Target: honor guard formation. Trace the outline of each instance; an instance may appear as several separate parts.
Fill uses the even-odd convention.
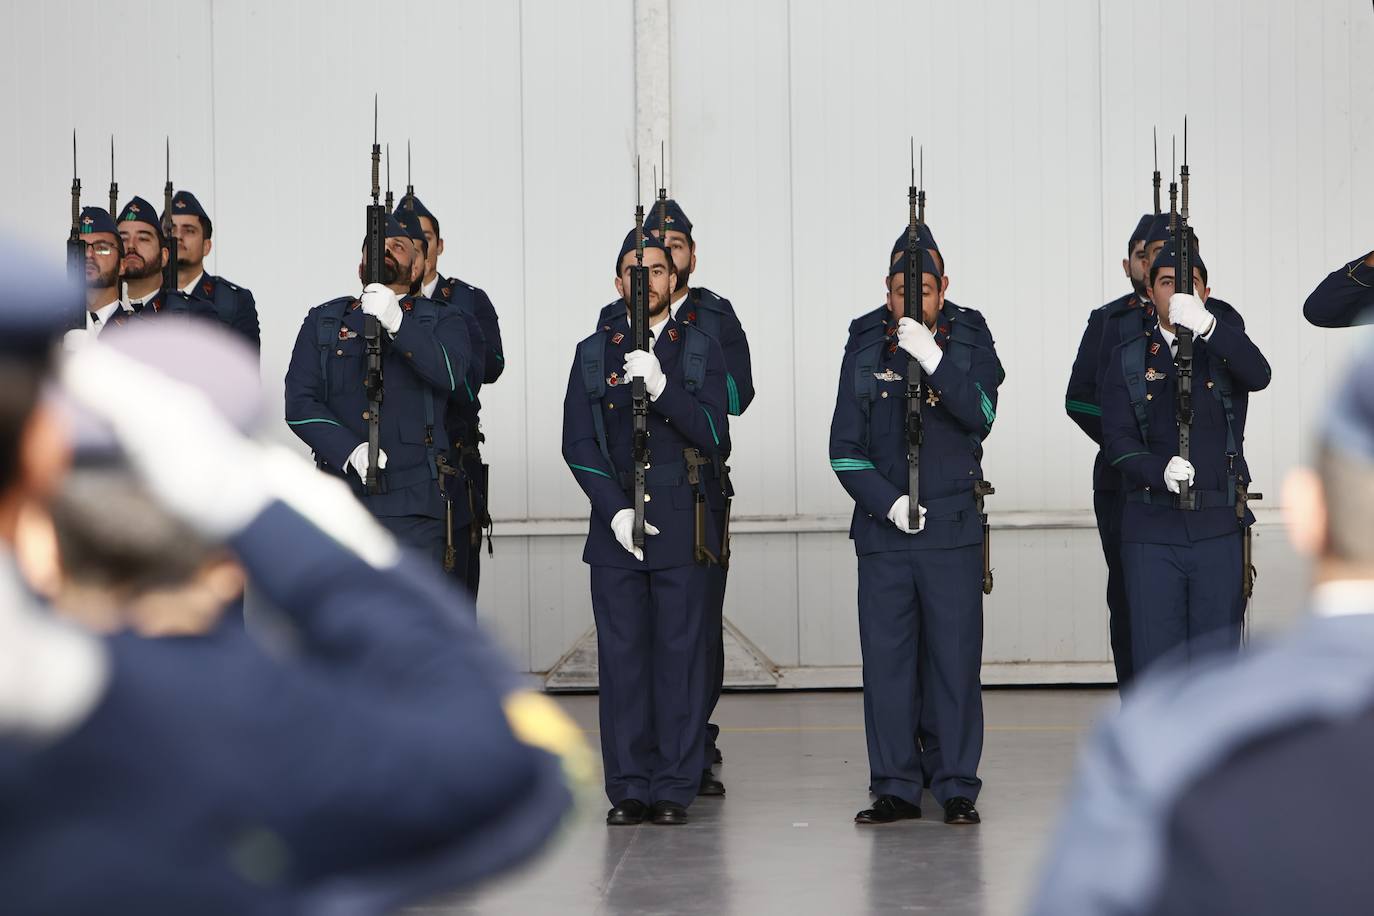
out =
[[[482,289],[440,271],[442,224],[410,184],[395,202],[375,135],[358,270],[304,317],[285,374],[285,424],[312,452],[314,465],[258,441],[260,316],[250,290],[204,269],[214,243],[212,218],[193,192],[172,187],[169,141],[162,212],[138,195],[119,205],[112,140],[109,209],[85,205],[74,175],[66,276],[45,276],[32,252],[0,245],[0,538],[7,550],[0,644],[0,879],[6,911],[26,913],[380,913],[513,867],[536,853],[565,819],[576,785],[597,778],[579,731],[549,699],[526,689],[474,620],[482,551],[493,552],[480,396],[506,369],[497,311]],[[1122,706],[1091,738],[1034,907],[1034,913],[1349,912],[1350,887],[1374,901],[1369,868],[1330,849],[1359,849],[1372,799],[1362,768],[1374,751],[1374,537],[1374,354],[1358,362],[1324,424],[1317,470],[1298,477],[1284,501],[1296,543],[1319,563],[1313,619],[1286,643],[1240,652],[1256,573],[1251,553],[1253,483],[1244,447],[1249,398],[1269,387],[1272,372],[1237,307],[1217,298],[1192,220],[1186,121],[1179,166],[1171,169],[1166,210],[1156,154],[1152,207],[1130,231],[1122,265],[1131,290],[1090,312],[1067,382],[1066,414],[1096,444],[1092,500],[1107,572],[1106,619]],[[725,796],[715,712],[725,677],[723,611],[731,562],[731,430],[755,399],[749,341],[732,300],[695,283],[698,236],[682,202],[668,196],[665,161],[657,196],[618,242],[606,304],[574,347],[563,407],[562,455],[589,504],[585,546],[598,651],[600,752],[609,827],[686,824],[695,798]],[[927,790],[946,825],[980,824],[983,600],[994,588],[984,455],[1005,377],[988,314],[950,300],[951,273],[926,217],[924,178],[913,140],[906,223],[882,263],[886,300],[848,323],[829,435],[829,464],[852,504],[869,796],[853,819],[866,827],[920,818]],[[1332,271],[1302,309],[1317,327],[1350,327],[1374,302],[1374,253]],[[244,617],[249,583],[285,645],[268,646]],[[1265,829],[1277,810],[1298,821],[1319,806],[1322,838]],[[1334,761],[1308,795],[1275,789],[1317,760]],[[1310,883],[1283,881],[1273,861],[1302,862]],[[1316,880],[1334,860],[1346,886]]]

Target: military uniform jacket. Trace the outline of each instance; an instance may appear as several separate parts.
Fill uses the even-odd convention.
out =
[[[49,914],[298,914],[304,912],[390,912],[398,902],[504,868],[538,850],[571,803],[553,757],[516,739],[501,706],[520,681],[469,616],[453,613],[455,595],[436,573],[414,558],[378,568],[278,501],[230,543],[265,599],[287,614],[297,633],[300,658],[285,662],[264,651],[238,626],[204,637],[153,640],[125,635],[106,639],[110,668],[104,695],[80,725],[42,746],[0,739],[0,879],[7,912]],[[341,882],[388,875],[387,906],[368,909],[306,908],[301,901]],[[541,810],[522,810],[520,831],[503,824],[514,798],[544,796]],[[255,870],[253,850],[269,849],[278,866]],[[420,864],[430,873],[394,874],[397,867]]]
[[[350,452],[368,439],[364,314],[358,301],[347,296],[311,309],[300,330],[286,375],[286,419],[289,426],[311,448],[321,469],[345,480],[375,515],[445,517],[434,460],[448,441],[444,423],[447,401],[461,388],[469,363],[470,345],[463,320],[447,307],[427,299],[403,298],[403,320],[394,339],[382,330],[384,396],[381,409],[381,448],[389,459],[383,475],[388,492],[370,495],[356,473],[345,468]],[[455,525],[468,522],[466,500],[454,500]],[[322,340],[322,327],[329,339]]]
[[[168,316],[189,316],[217,321],[218,317],[210,303],[177,290],[168,296],[165,290],[159,289],[152,297],[140,304],[131,304],[133,318],[146,320]],[[122,308],[115,314],[126,320],[131,320]]]
[[[647,482],[646,521],[659,529],[659,535],[646,535],[643,563],[620,546],[610,528],[611,519],[622,509],[632,508],[633,454],[632,380],[623,376],[624,359],[633,347],[627,315],[622,314],[582,342],[572,367],[564,405],[563,456],[592,504],[583,561],[591,565],[644,570],[673,568],[693,563],[695,492],[688,482],[683,462],[683,449],[696,448],[705,457],[729,452],[729,437],[724,357],[716,340],[669,318],[652,347],[668,380],[664,392],[649,405],[648,429],[651,465]],[[689,392],[684,360],[688,334],[704,335],[706,360],[699,389]],[[719,552],[717,525],[710,519],[723,505],[719,482],[703,468],[702,489],[708,500],[707,546],[714,554]],[[596,401],[591,399],[582,356],[585,347],[601,355],[604,390]],[[608,459],[599,446],[593,410],[599,412],[605,430]]]
[[[684,324],[695,325],[717,339],[721,346],[726,364],[727,407],[731,416],[741,416],[754,399],[755,391],[752,379],[752,364],[747,336],[730,301],[703,287],[692,287],[683,301],[674,306],[675,319]],[[624,301],[616,300],[603,308],[597,324],[603,325],[625,313]]]
[[[927,400],[922,407],[924,437],[920,453],[920,504],[928,509],[924,531],[915,535],[904,534],[886,518],[892,504],[908,490],[908,470],[905,397],[909,355],[896,344],[896,321],[887,316],[878,327],[865,322],[867,337],[858,337],[843,359],[830,436],[830,465],[856,504],[849,534],[859,555],[889,551],[961,547],[982,542],[981,520],[975,510],[973,486],[981,477],[982,440],[990,433],[995,417],[998,388],[1004,376],[990,332],[981,313],[946,303],[937,322],[936,339],[945,352],[935,373],[926,377]]]
[[[219,321],[239,334],[252,345],[255,350],[260,350],[260,334],[259,319],[253,294],[245,288],[240,287],[222,278],[205,273],[189,294],[193,297],[210,303]]]
[[[1313,291],[1304,304],[1304,317],[1315,326],[1328,328],[1348,327],[1357,323],[1362,313],[1374,306],[1374,268],[1367,267],[1360,258],[1334,271]]]
[[[481,406],[479,394],[484,381],[487,362],[496,357],[487,353],[485,333],[474,307],[475,297],[471,293],[474,288],[439,276],[434,291],[434,299],[454,311],[462,318],[468,333],[471,356],[463,387],[449,400],[445,424],[450,444],[456,448],[462,445],[471,446],[475,444]],[[455,292],[455,286],[469,292],[460,296]]]
[[[1091,311],[1072,366],[1066,393],[1065,407],[1068,415],[1099,447],[1094,463],[1093,484],[1094,490],[1119,490],[1121,475],[1104,460],[1101,448],[1103,442],[1099,385],[1105,364],[1110,363],[1110,356],[1119,341],[1116,337],[1119,317],[1132,308],[1146,308],[1133,291]],[[1111,336],[1106,332],[1109,325],[1112,330]]]
[[[1249,393],[1266,388],[1272,375],[1268,362],[1245,333],[1243,320],[1233,308],[1208,300],[1208,308],[1218,319],[1209,340],[1194,338],[1192,418],[1190,460],[1196,471],[1194,486],[1200,508],[1188,512],[1175,508],[1175,497],[1167,490],[1163,475],[1167,463],[1178,452],[1177,371],[1169,347],[1157,325],[1151,328],[1144,349],[1144,383],[1148,441],[1144,441],[1127,385],[1124,364],[1132,347],[1128,344],[1118,345],[1102,383],[1104,453],[1108,462],[1122,473],[1127,499],[1122,528],[1125,542],[1183,544],[1236,532],[1234,481],[1251,481],[1244,455],[1244,433]],[[1230,436],[1222,394],[1229,374],[1232,393]],[[1228,459],[1228,438],[1234,441],[1235,460]]]
[[[467,307],[468,311],[475,316],[481,328],[483,341],[484,366],[482,378],[484,384],[492,384],[498,380],[504,369],[505,363],[497,313],[485,291],[455,278],[445,278],[440,274],[434,292],[436,299]]]

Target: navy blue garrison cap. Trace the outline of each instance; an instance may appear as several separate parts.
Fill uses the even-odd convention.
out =
[[[929,248],[922,251],[923,268],[922,273],[929,274],[942,279],[942,273]],[[908,255],[904,250],[891,265],[889,269],[889,277],[905,274],[908,262]]]
[[[397,210],[403,212],[408,210],[413,211],[417,217],[426,217],[432,221],[436,218],[417,196],[411,195],[407,195],[402,198]]]
[[[1374,341],[1367,337],[1362,346],[1356,350],[1346,374],[1331,400],[1322,425],[1320,437],[1324,444],[1362,462],[1374,464]]]
[[[692,234],[692,224],[678,203],[672,199],[668,199],[664,204],[665,215],[664,220],[667,225],[667,230],[681,232],[690,239]],[[655,200],[647,211],[644,227],[646,231],[661,229],[659,222],[659,205]]]
[[[1145,214],[1139,220],[1128,242],[1128,247],[1133,247],[1137,241],[1144,241],[1148,239],[1155,219],[1155,214]]]
[[[918,225],[918,237],[921,247],[938,253],[940,249],[928,225],[923,223]],[[899,252],[906,252],[909,228],[905,226],[894,243],[889,258],[895,258]]]
[[[9,357],[24,356],[41,356],[47,353],[51,345],[65,330],[84,324],[85,294],[80,281],[45,257],[8,239],[0,239],[0,355]]]
[[[178,191],[173,197],[171,215],[193,216],[205,219],[210,218],[198,200],[190,191]],[[169,214],[163,213],[164,218]]]
[[[391,216],[402,226],[407,237],[418,242],[425,242],[425,237],[420,224],[418,214],[402,207],[397,207]]]
[[[636,246],[636,232],[632,229],[625,237],[616,259],[615,268],[615,275],[620,276],[622,260],[626,254],[635,250]],[[657,249],[664,252],[671,264],[672,260],[662,241],[650,235],[646,231],[643,236],[645,249]]]
[[[1169,213],[1162,213],[1153,217],[1153,222],[1146,239],[1146,245],[1161,241],[1171,241],[1171,236],[1169,224],[1170,218]],[[1190,226],[1193,241],[1196,246],[1198,239],[1198,233]]]
[[[79,221],[79,234],[104,233],[117,234],[117,227],[113,218],[105,209],[97,207],[86,207],[81,210]]]
[[[395,214],[388,214],[386,221],[385,237],[389,239],[392,238],[411,238],[406,229],[396,217]]]
[[[152,205],[142,198],[136,196],[126,203],[117,218],[117,222],[141,222],[152,226],[160,239],[162,238],[162,230],[157,211]]]
[[[200,391],[227,421],[246,436],[252,434],[263,418],[262,386],[256,355],[240,336],[213,322],[155,322],[138,322],[112,327],[101,335],[99,346],[108,346],[145,365]],[[119,458],[121,453],[114,433],[105,421],[78,405],[57,385],[50,394],[59,410],[65,415],[76,459],[81,463]]]

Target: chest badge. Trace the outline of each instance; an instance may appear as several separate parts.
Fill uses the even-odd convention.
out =
[[[209,296],[213,294],[213,287],[207,280],[202,286],[202,290],[204,295]]]
[[[886,382],[901,381],[904,377],[889,368],[882,372],[874,372],[873,374],[875,379]]]
[[[613,372],[607,379],[607,384],[612,387],[614,387],[620,384],[620,379],[617,372]]]
[[[624,333],[617,332],[611,339],[612,344],[616,345],[620,345],[623,341],[625,337]]]
[[[1160,342],[1153,342],[1150,346],[1150,351],[1151,355],[1158,355],[1160,348]]]
[[[933,407],[937,406],[940,402],[940,396],[936,390],[928,387],[925,402],[928,406]]]
[[[339,331],[338,340],[347,340],[356,338],[359,336],[357,332],[345,327],[341,327]]]
[[[668,337],[671,342],[677,342],[679,338],[679,331],[675,328],[670,328],[668,331]]]
[[[1162,381],[1167,378],[1167,374],[1156,370],[1154,367],[1150,367],[1146,370],[1145,377],[1146,382],[1153,382]]]

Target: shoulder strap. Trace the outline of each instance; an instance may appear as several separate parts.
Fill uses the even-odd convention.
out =
[[[886,336],[866,344],[854,354],[854,390],[859,403],[864,425],[864,443],[866,448],[871,444],[869,432],[872,405],[877,396],[877,381],[875,374],[881,361],[882,351],[887,342]]]
[[[233,318],[236,305],[236,297],[227,283],[222,279],[216,278],[213,294],[213,307],[221,322],[229,323]]]
[[[1148,416],[1146,408],[1145,355],[1147,338],[1143,330],[1125,341],[1122,346],[1122,368],[1127,391],[1143,442],[1148,442]]]
[[[701,388],[705,380],[711,337],[708,330],[687,324],[683,354],[684,382],[688,391],[694,394]]]
[[[598,333],[582,341],[578,348],[578,360],[591,413],[598,446],[609,469],[615,467],[610,458],[604,419],[600,402],[605,395],[606,386],[605,365],[605,338]]]

